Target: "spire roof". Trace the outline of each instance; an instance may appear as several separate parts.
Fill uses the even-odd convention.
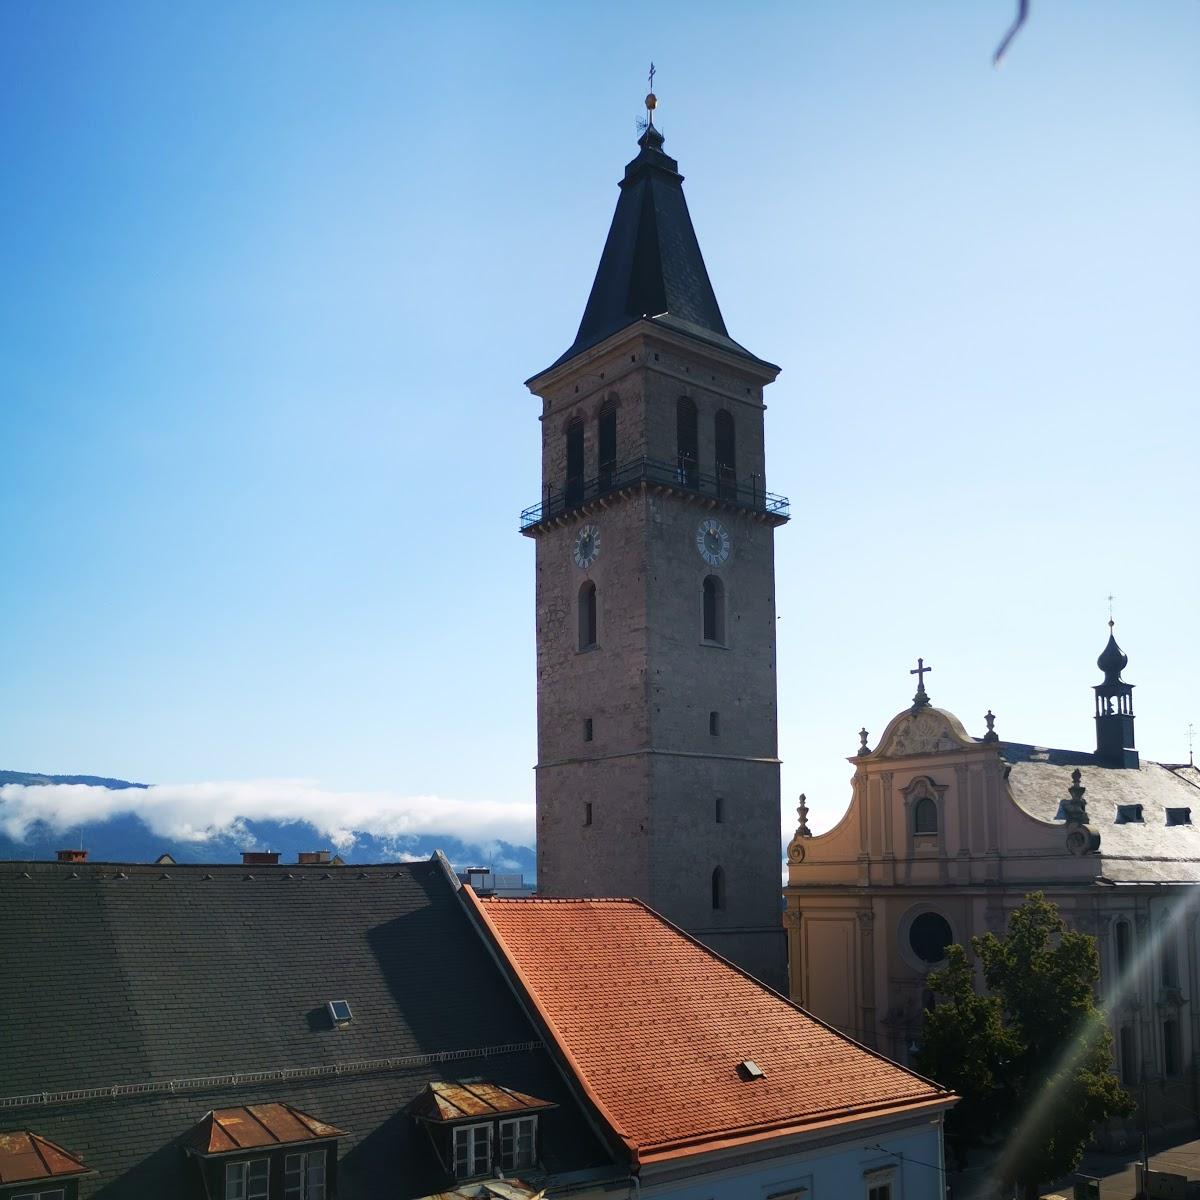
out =
[[[664,137],[652,122],[656,99],[652,94],[646,98],[649,121],[638,142],[639,153],[627,164],[614,216],[575,341],[551,367],[557,366],[643,318],[755,362],[762,361],[729,337],[699,246],[683,192],[678,163],[663,151]]]
[[[1097,667],[1104,672],[1106,685],[1121,682],[1121,673],[1128,662],[1128,656],[1124,654],[1116,641],[1112,631],[1113,623],[1110,619],[1110,634],[1107,644],[1097,660]]]

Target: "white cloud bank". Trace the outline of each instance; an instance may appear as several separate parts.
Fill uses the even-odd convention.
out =
[[[57,833],[104,822],[127,813],[137,816],[155,835],[202,844],[215,838],[234,837],[249,841],[245,821],[307,822],[342,852],[354,846],[356,830],[399,842],[430,835],[451,836],[478,848],[501,842],[532,846],[534,833],[533,806],[484,800],[463,800],[434,796],[408,796],[387,792],[354,792],[330,790],[308,780],[260,780],[252,781],[154,785],[147,788],[113,789],[82,784],[0,785],[0,831],[16,841],[24,841],[37,822]]]

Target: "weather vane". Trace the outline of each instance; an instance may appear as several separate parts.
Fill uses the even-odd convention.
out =
[[[657,104],[657,99],[653,89],[656,72],[655,64],[651,61],[648,74],[649,91],[645,99],[646,116],[637,118],[636,124],[639,134],[643,134],[649,128],[653,126],[653,114]]]

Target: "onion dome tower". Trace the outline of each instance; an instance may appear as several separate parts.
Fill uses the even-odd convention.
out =
[[[1132,701],[1133,685],[1122,680],[1121,673],[1128,663],[1128,656],[1121,650],[1112,632],[1114,622],[1109,619],[1110,634],[1107,644],[1097,660],[1097,665],[1104,674],[1104,682],[1094,686],[1096,705],[1095,715],[1097,735],[1095,758],[1100,765],[1138,769],[1140,759],[1135,747]]]

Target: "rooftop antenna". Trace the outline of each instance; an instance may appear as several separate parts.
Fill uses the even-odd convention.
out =
[[[1193,750],[1194,734],[1194,723],[1188,723],[1187,732],[1189,755],[1189,766],[1195,766]]]

